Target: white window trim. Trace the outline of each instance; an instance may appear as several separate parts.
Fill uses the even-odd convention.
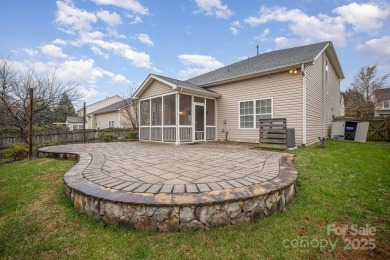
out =
[[[238,129],[241,130],[252,130],[257,129],[256,126],[256,115],[259,115],[255,113],[256,105],[256,101],[263,100],[271,99],[271,118],[275,117],[274,116],[274,104],[273,97],[267,97],[265,98],[260,98],[249,100],[244,100],[238,101]],[[252,101],[254,106],[253,107],[254,111],[253,116],[254,127],[252,128],[241,128],[240,119],[241,114],[240,113],[240,103],[243,102],[249,102],[247,101]]]
[[[390,100],[384,100],[382,103],[382,109],[390,109]],[[386,108],[385,106],[385,102],[389,102],[389,107]]]
[[[109,125],[108,123],[109,128],[115,128],[115,121],[113,120],[109,120]],[[112,125],[111,127],[111,123],[112,121]]]

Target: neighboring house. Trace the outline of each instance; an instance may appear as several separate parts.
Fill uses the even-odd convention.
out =
[[[86,106],[86,114],[87,116],[86,129],[95,129],[95,127],[91,122],[91,118],[89,115],[98,110],[106,107],[113,104],[123,100],[124,99],[117,95],[116,95],[112,97],[107,97],[106,99],[90,104]],[[77,115],[80,117],[84,116],[83,115],[83,108],[80,108],[80,109],[76,111]]]
[[[77,116],[68,116],[67,115],[65,124],[71,131],[76,130],[82,130],[83,128],[83,117]]]
[[[139,139],[144,140],[183,143],[211,140],[224,140],[246,142],[259,142],[258,118],[287,118],[287,126],[295,129],[295,137],[297,145],[307,145],[318,141],[318,137],[328,137],[333,116],[340,116],[340,82],[344,77],[343,72],[332,43],[328,41],[314,44],[264,53],[184,81],[157,75],[150,74],[132,97],[139,100]]]
[[[130,105],[132,99],[125,99],[127,100],[122,100],[92,112],[92,113],[88,114],[88,118],[90,119],[92,129],[118,128],[131,128],[132,126],[126,114],[127,113],[122,110],[126,108],[125,107]]]
[[[389,117],[390,115],[390,88],[383,88],[385,89],[381,89],[377,90],[376,94],[376,98],[379,99],[378,105],[377,106],[375,110],[375,116],[380,116]]]

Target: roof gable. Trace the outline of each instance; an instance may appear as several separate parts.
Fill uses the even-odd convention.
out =
[[[216,97],[220,95],[212,91],[203,88],[195,84],[185,81],[183,81],[167,77],[166,76],[150,74],[147,78],[141,85],[134,94],[133,97],[138,99],[147,88],[152,84],[154,80],[157,80],[167,85],[172,87],[173,90],[183,91],[183,89],[189,92],[192,92]]]

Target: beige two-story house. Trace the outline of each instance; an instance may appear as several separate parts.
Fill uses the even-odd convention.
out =
[[[295,128],[295,137],[297,145],[308,145],[317,141],[319,137],[328,137],[333,116],[340,116],[340,81],[345,78],[332,42],[322,42],[314,44],[264,53],[183,81],[159,75],[150,74],[132,97],[138,100],[139,128],[139,140],[149,141],[168,142],[179,144],[215,140],[223,140],[245,142],[259,142],[258,122],[260,118],[287,118],[287,128]]]

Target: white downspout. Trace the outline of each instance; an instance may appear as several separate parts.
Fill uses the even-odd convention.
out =
[[[306,146],[307,136],[307,128],[306,130],[307,124],[307,110],[306,106],[307,101],[306,92],[306,82],[305,67],[303,63],[301,65],[301,72],[303,77],[302,84],[302,88],[303,92],[302,93],[303,98],[302,102],[302,146]]]

